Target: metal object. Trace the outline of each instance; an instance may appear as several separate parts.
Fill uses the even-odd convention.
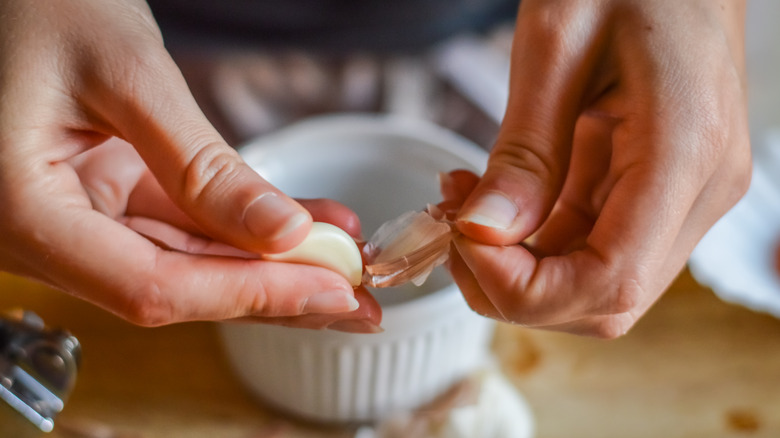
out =
[[[16,311],[0,318],[0,436],[19,438],[35,437],[52,430],[54,426],[54,418],[63,408],[66,401],[74,386],[79,365],[81,349],[78,340],[67,331],[49,329],[35,313],[28,311]]]

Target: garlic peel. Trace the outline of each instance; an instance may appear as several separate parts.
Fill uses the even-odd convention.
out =
[[[264,254],[263,259],[274,261],[296,263],[318,266],[329,269],[345,277],[352,286],[360,286],[363,267],[361,253],[354,239],[341,229],[331,224],[320,222],[314,222],[308,235],[299,245],[285,252],[272,254]]]
[[[364,250],[368,261],[363,280],[366,285],[380,288],[398,286],[410,281],[419,287],[425,281],[434,268],[447,260],[453,233],[451,225],[444,220],[436,219],[427,211],[420,212],[408,212],[382,225],[368,242]]]

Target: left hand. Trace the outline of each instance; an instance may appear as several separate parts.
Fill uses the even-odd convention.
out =
[[[192,255],[212,255],[250,259],[259,259],[258,255],[212,239],[172,202],[131,145],[115,137],[105,143],[72,158],[69,163],[76,172],[95,209],[107,216],[134,230],[168,251],[176,251]],[[379,326],[382,316],[381,307],[364,287],[355,288],[355,297],[361,306],[355,311],[343,313],[269,317],[257,316],[243,316],[229,321],[260,323],[315,329],[330,329],[349,332],[374,333],[381,330]],[[326,199],[298,200],[311,214],[315,221],[331,223],[343,229],[356,239],[361,237],[360,223],[355,213],[342,204]]]
[[[48,284],[142,326],[154,326],[194,320],[289,317],[311,314],[342,314],[360,307],[350,282],[338,273],[320,267],[243,258],[206,256],[201,253],[226,247],[196,236],[204,236],[256,254],[284,252],[301,243],[311,228],[313,214],[256,174],[226,142],[202,112],[166,46],[145,0],[84,0],[69,2],[54,0],[2,0],[0,8],[0,269]],[[164,242],[179,240],[175,252],[156,246],[139,234]],[[116,138],[124,139],[124,152],[120,151]],[[164,228],[165,240],[156,234]]]

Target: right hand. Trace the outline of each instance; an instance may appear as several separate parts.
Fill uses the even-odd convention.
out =
[[[451,272],[470,305],[479,313],[508,323],[613,339],[626,333],[675,279],[699,240],[741,197],[749,187],[751,168],[744,57],[744,1],[685,0],[681,1],[615,0],[585,1],[522,0],[513,43],[508,106],[484,176],[445,180],[445,199],[463,203],[455,222],[462,235],[454,240],[457,249],[450,261]]]
[[[310,326],[323,326],[322,313],[328,322],[354,318],[378,322],[375,302],[361,293],[362,308],[348,314],[357,305],[351,285],[338,274],[321,268],[232,257],[210,256],[163,249],[130,228],[139,216],[146,216],[145,227],[173,230],[252,253],[279,252],[293,247],[305,237],[313,221],[309,211],[262,179],[228,146],[200,111],[175,63],[164,48],[162,38],[147,5],[139,0],[88,0],[73,2],[6,0],[0,4],[0,244],[0,269],[42,281],[104,308],[132,322],[152,326],[190,320],[219,320],[241,318],[283,318],[280,323]],[[339,225],[354,227],[357,222],[350,211]],[[334,216],[326,211],[317,214]]]

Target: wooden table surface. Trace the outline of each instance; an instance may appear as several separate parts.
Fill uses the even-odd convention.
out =
[[[686,271],[629,334],[612,342],[499,325],[493,348],[506,374],[531,404],[537,421],[537,438],[780,437],[780,320],[721,302],[707,289],[697,284]],[[74,438],[77,430],[88,431],[95,437],[173,438],[182,437],[262,438],[270,429],[277,430],[276,438],[350,438],[347,431],[298,424],[269,411],[252,399],[232,375],[221,350],[213,323],[189,323],[152,329],[136,327],[76,299],[16,277],[0,273],[0,310],[18,306],[37,312],[49,325],[68,328],[83,343],[83,363],[76,389],[50,438]]]

